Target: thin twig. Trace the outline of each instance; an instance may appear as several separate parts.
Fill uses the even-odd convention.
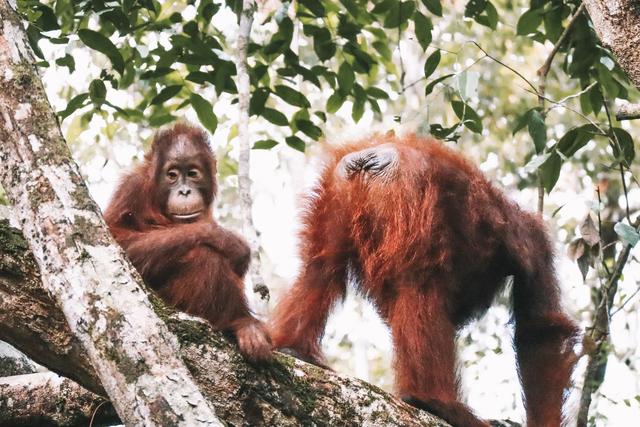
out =
[[[628,303],[637,295],[640,293],[640,287],[639,287],[614,311],[611,313],[610,317],[612,317],[617,313],[623,309],[626,305]]]
[[[554,46],[552,50],[543,65],[538,71],[537,73],[539,77],[538,94],[538,101],[540,108],[540,112],[544,117],[546,116],[545,107],[546,79],[551,67],[554,58],[560,47],[570,32],[574,23],[585,7],[583,2],[577,9]],[[545,192],[542,174],[538,170],[538,212],[541,216],[543,213]]]
[[[544,63],[540,68],[537,73],[541,78],[546,80],[546,77],[549,72],[554,58],[570,32],[573,26],[580,14],[584,11],[585,7],[585,3],[581,3],[574,13],[571,18],[560,37],[558,39],[552,50]]]
[[[109,401],[105,400],[103,401],[97,405],[93,412],[89,423],[89,427],[92,427],[93,425],[94,419],[100,407],[107,403],[109,403]]]
[[[608,101],[603,97],[604,101],[603,104],[608,121],[609,125],[609,138],[612,143],[614,143],[618,150],[619,156],[623,156],[623,150],[621,145],[616,134],[613,129],[613,126],[610,113],[608,106]],[[620,160],[619,164],[619,168],[625,201],[625,211],[627,220],[630,224],[631,222],[629,205],[628,192],[625,175],[625,165],[623,165],[623,160]]]
[[[564,98],[563,98],[558,101],[559,103],[563,103],[569,100],[580,96],[588,91],[598,84],[598,83],[599,82],[595,81],[580,91],[574,94],[569,95]]]
[[[514,73],[529,85],[536,94],[538,92],[536,87],[526,78],[519,72],[517,70],[491,55],[476,42],[472,40],[468,42],[473,44],[480,50],[485,54],[485,56],[497,63],[508,69]]]
[[[595,122],[587,116],[571,107],[568,106],[560,102],[546,96],[543,96],[544,100],[549,102],[559,107],[561,107],[578,115],[584,119],[590,124],[600,131],[602,136],[608,136],[607,132]],[[537,96],[540,96],[537,91],[532,91],[526,88],[522,89]]]
[[[602,234],[602,227],[601,212],[602,202],[600,189],[599,185],[596,185],[596,191],[598,202],[597,216],[598,222],[598,231],[600,242],[601,249],[600,250],[600,255],[601,263],[605,270],[608,278],[611,274],[610,271],[605,261],[604,256],[604,248],[602,248],[603,237]]]

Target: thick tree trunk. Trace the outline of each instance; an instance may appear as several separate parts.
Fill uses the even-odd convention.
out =
[[[640,5],[637,0],[585,0],[585,4],[595,29],[603,44],[613,52],[620,65],[635,85],[640,88],[640,42]]]
[[[0,427],[41,426],[101,426],[118,424],[119,420],[110,402],[104,398],[88,391],[69,379],[62,378],[51,372],[45,372],[0,378]]]
[[[219,418],[232,425],[270,425],[287,426],[312,425],[368,426],[391,425],[416,426],[446,426],[447,424],[426,413],[410,407],[378,388],[359,380],[338,375],[283,355],[277,355],[277,360],[268,366],[249,366],[233,345],[203,322],[180,313],[174,315],[170,310],[162,309],[162,316],[179,341],[179,353],[205,396],[214,406]],[[78,341],[74,339],[62,313],[38,285],[39,275],[35,262],[18,230],[9,226],[8,221],[0,221],[0,338],[9,342],[28,356],[57,372],[69,376],[86,388],[101,394],[100,384],[87,362],[86,354]],[[40,318],[46,318],[50,322],[48,335],[41,330]],[[23,329],[17,333],[10,331],[18,325]],[[39,300],[39,305],[33,305],[32,300]],[[11,318],[9,328],[4,322]]]
[[[108,232],[97,206],[90,196],[64,141],[36,70],[23,25],[7,0],[0,0],[0,142],[0,179],[43,275],[43,286],[55,299],[62,310],[74,336],[78,339],[96,373],[124,422],[130,425],[147,424],[221,425],[209,404],[203,397],[177,353],[176,339],[156,315],[141,285],[141,279]]]

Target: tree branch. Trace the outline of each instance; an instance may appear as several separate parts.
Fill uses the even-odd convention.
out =
[[[640,119],[640,104],[624,103],[619,106],[619,107],[616,113],[616,119],[619,121]]]
[[[202,321],[168,309],[151,295],[155,307],[171,331],[178,339],[179,354],[205,397],[215,408],[216,413],[222,420],[235,425],[264,425],[295,426],[311,424],[351,426],[372,425],[445,426],[448,425],[425,412],[410,407],[382,390],[365,382],[324,370],[287,356],[277,354],[276,359],[270,366],[249,366],[238,352],[236,347]],[[104,395],[96,376],[87,362],[87,355],[72,334],[62,314],[53,301],[38,285],[40,278],[33,256],[29,252],[19,230],[10,227],[6,220],[0,222],[0,338],[9,342],[32,359],[63,375],[68,375],[85,388]],[[49,336],[39,329],[38,319],[46,319],[49,323]],[[15,334],[15,325],[21,325],[22,331]],[[39,305],[32,305],[32,299],[38,299]],[[4,322],[13,317],[9,325]],[[14,295],[10,300],[4,295]]]
[[[609,331],[612,305],[614,297],[617,291],[618,283],[631,252],[632,246],[627,244],[617,257],[613,271],[607,282],[599,291],[599,299],[593,323],[585,337],[588,359],[584,383],[581,396],[577,420],[577,427],[586,427],[588,423],[588,416],[593,394],[597,391],[604,379],[604,374],[610,347]],[[632,224],[635,230],[640,230],[640,216]]]
[[[581,3],[572,16],[569,21],[563,32],[558,39],[555,44],[552,50],[549,54],[543,65],[538,69],[537,73],[541,79],[545,80],[550,70],[553,60],[555,56],[566,39],[570,33],[573,26],[575,22],[580,15],[585,9],[585,4]]]
[[[51,372],[45,372],[0,378],[0,426],[34,426],[39,425],[72,426],[87,425],[100,426],[111,425],[121,423],[111,404],[102,397],[88,391],[69,379],[62,378]]]
[[[236,45],[236,66],[238,81],[238,107],[239,111],[238,124],[239,155],[238,176],[239,195],[243,226],[243,234],[248,240],[251,250],[251,261],[249,269],[249,274],[254,292],[258,293],[264,301],[269,301],[269,291],[260,271],[260,248],[259,239],[252,219],[252,206],[250,168],[250,162],[251,152],[249,126],[250,88],[250,79],[247,62],[248,52],[248,47],[254,14],[257,8],[256,2],[252,0],[243,0],[239,21],[239,32]]]
[[[35,373],[39,367],[35,363],[8,343],[0,341],[0,378],[17,375]]]

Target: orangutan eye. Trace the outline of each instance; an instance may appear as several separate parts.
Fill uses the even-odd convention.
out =
[[[168,171],[167,171],[166,175],[169,180],[172,181],[176,181],[178,177],[178,172],[172,169]]]
[[[188,172],[187,176],[190,178],[194,179],[198,179],[200,177],[200,173],[198,169],[190,169]]]

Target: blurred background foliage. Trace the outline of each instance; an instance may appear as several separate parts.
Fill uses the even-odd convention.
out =
[[[357,0],[280,2],[268,0],[258,3],[249,51],[254,219],[261,237],[263,269],[275,299],[294,278],[297,266],[295,235],[299,195],[309,188],[319,167],[316,155],[307,163],[302,153],[319,153],[323,145],[366,136],[369,132],[414,132],[435,137],[474,160],[488,177],[508,191],[526,209],[535,210],[544,191],[543,210],[557,243],[558,273],[567,296],[567,306],[588,332],[601,301],[609,299],[610,333],[584,347],[601,361],[586,382],[597,387],[589,418],[594,425],[619,425],[640,417],[639,288],[640,268],[636,250],[631,250],[623,275],[613,290],[610,284],[618,254],[638,242],[637,219],[640,203],[634,142],[640,137],[637,126],[615,120],[615,112],[621,101],[639,102],[640,96],[608,50],[602,47],[578,0],[363,1]],[[236,72],[233,60],[240,1],[186,0],[17,0],[52,104],[58,112],[64,133],[97,201],[104,207],[120,172],[141,157],[154,129],[182,118],[200,123],[210,131],[218,156],[221,186],[216,215],[226,226],[237,226]],[[482,416],[523,418],[512,348],[507,293],[496,307],[460,334],[460,362],[467,400]],[[367,303],[351,294],[329,324],[324,345],[334,367],[390,389],[391,348],[387,330]],[[570,400],[575,413],[585,381],[586,359],[580,362]]]

